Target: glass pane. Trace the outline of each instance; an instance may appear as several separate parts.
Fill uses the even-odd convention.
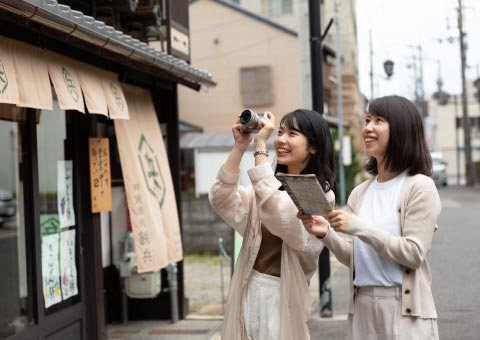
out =
[[[43,110],[40,116],[40,122],[37,127],[38,167],[40,198],[40,215],[43,294],[45,306],[51,313],[65,305],[64,301],[68,300],[72,302],[72,297],[78,296],[77,273],[75,216],[73,206],[73,175],[72,168],[73,164],[71,160],[65,160],[65,154],[64,145],[66,137],[66,125],[65,112],[58,107],[58,103],[54,100],[54,111]]]
[[[269,3],[269,15],[272,16],[277,16],[281,15],[290,14],[292,13],[293,6],[292,5],[292,0],[270,0]]]
[[[2,259],[0,281],[0,339],[4,339],[22,331],[28,323],[27,310],[27,287],[25,241],[25,228],[23,214],[23,189],[18,177],[19,169],[20,142],[18,125],[17,123],[0,120],[0,258]]]

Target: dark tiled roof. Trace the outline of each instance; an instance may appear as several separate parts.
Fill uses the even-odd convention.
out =
[[[202,86],[211,87],[216,85],[211,74],[206,71],[193,67],[184,61],[168,54],[154,49],[147,44],[131,37],[100,21],[79,11],[73,10],[68,6],[59,4],[56,0],[0,0],[0,8],[17,15],[59,31],[67,33],[94,46],[122,55],[153,68],[157,68],[172,75],[188,86],[193,87],[198,87]]]

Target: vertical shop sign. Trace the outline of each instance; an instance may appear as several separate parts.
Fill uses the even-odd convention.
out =
[[[73,206],[73,180],[72,176],[73,164],[71,160],[59,160],[57,164],[57,172],[58,176],[57,181],[57,202],[60,225],[61,227],[74,226],[75,224],[75,216]]]
[[[118,119],[114,120],[116,134],[131,222],[134,239],[138,273],[153,271],[166,267],[169,263],[181,261],[183,256],[180,228],[175,193],[168,158],[161,131],[152,101],[150,92],[140,88],[122,85],[127,101],[130,114],[130,120]]]
[[[67,230],[61,233],[61,243],[60,247],[61,251],[61,257],[60,261],[61,269],[61,281],[62,295],[64,300],[70,297],[74,296],[78,294],[77,278],[77,274],[75,258],[75,229]]]
[[[153,254],[151,240],[150,235],[151,231],[147,225],[147,218],[145,215],[144,207],[143,194],[140,184],[133,184],[134,196],[134,202],[131,208],[135,212],[137,224],[137,232],[135,236],[136,242],[141,246],[139,251],[137,253],[137,265],[140,260],[139,266],[142,268],[147,267],[153,263]]]
[[[97,213],[103,211],[112,211],[111,179],[109,149],[108,138],[89,138],[89,150],[90,168],[91,190],[91,205],[92,213]]]

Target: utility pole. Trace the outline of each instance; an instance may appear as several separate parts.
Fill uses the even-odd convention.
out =
[[[312,94],[312,99],[313,109],[321,114],[324,114],[323,95],[323,62],[321,33],[321,9],[319,0],[309,0],[309,20],[310,34],[311,68]],[[325,317],[332,317],[332,298],[330,280],[330,259],[328,247],[324,247],[320,255],[318,265],[319,269],[320,303],[320,316]]]
[[[320,0],[309,0],[309,15],[310,37],[311,68],[312,95],[313,109],[321,114],[324,114],[323,95],[323,57],[322,53],[321,30]]]
[[[369,33],[369,39],[370,59],[370,80],[371,96],[370,100],[373,101],[374,97],[374,82],[373,78],[374,74],[373,69],[373,54],[372,35],[372,31],[370,28]]]
[[[455,123],[455,132],[456,152],[456,163],[457,181],[457,185],[460,185],[460,163],[459,148],[458,131],[459,127],[458,120],[458,100],[457,95],[454,95],[454,103]]]
[[[422,47],[420,44],[416,47],[418,48],[419,58],[419,80],[420,98],[420,106],[419,108],[422,115],[422,120],[425,122],[426,115],[427,113],[425,109],[424,89],[423,72],[423,54]]]
[[[341,52],[340,29],[338,11],[338,2],[339,1],[335,0],[334,5],[334,17],[336,32],[336,67],[337,89],[337,115],[338,119],[337,128],[338,132],[337,133],[339,146],[338,157],[339,174],[340,194],[340,205],[344,205],[346,200],[345,197],[345,174],[343,160],[343,109],[342,86],[342,67],[341,63],[342,57]]]
[[[423,55],[422,48],[420,44],[416,45],[407,45],[411,48],[416,52],[412,56],[412,63],[408,67],[412,66],[414,71],[415,93],[415,103],[420,113],[423,121],[426,115],[425,108],[424,90],[423,73]]]
[[[301,99],[300,106],[306,109],[312,109],[312,91],[311,68],[311,58],[309,28],[309,15],[308,0],[299,0],[297,3],[297,11],[298,15],[297,19],[299,24],[298,27],[298,40],[299,56],[300,82],[300,87]]]
[[[466,78],[465,74],[466,66],[466,48],[464,40],[465,33],[463,31],[463,19],[462,0],[458,0],[459,7],[458,10],[458,17],[459,39],[460,43],[461,65],[462,87],[462,95],[463,117],[464,139],[464,145],[466,168],[467,172],[466,177],[466,186],[474,186],[474,165],[472,159],[471,143],[470,130],[470,122],[468,113],[467,98]]]
[[[411,67],[413,68],[414,76],[414,90],[415,104],[420,111],[420,107],[419,109],[420,96],[419,83],[418,78],[419,80],[417,65],[417,60],[415,56],[416,55],[412,55],[412,60],[411,64],[408,65],[409,69]]]

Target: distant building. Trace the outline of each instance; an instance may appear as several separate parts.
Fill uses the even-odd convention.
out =
[[[364,111],[365,103],[360,92],[358,76],[358,45],[357,36],[356,1],[337,1],[340,30],[340,43],[342,63],[342,93],[343,117],[350,127],[350,134],[359,136],[361,128],[361,116]],[[300,39],[304,42],[301,46],[301,85],[303,106],[310,105],[311,101],[310,74],[310,58],[308,40],[309,29],[308,24],[308,0],[239,0],[240,5],[264,16],[299,33]],[[327,68],[324,79],[325,93],[325,100],[328,106],[328,112],[333,116],[337,116],[336,64],[334,58],[327,61]],[[323,34],[330,20],[334,15],[334,1],[321,1],[321,30]],[[333,24],[325,38],[324,44],[335,49],[336,43],[335,25]],[[354,143],[358,148],[363,149],[363,144],[359,138],[354,138]]]
[[[184,135],[181,139],[181,147],[183,151],[183,159],[186,171],[184,175],[195,180],[196,194],[204,193],[209,187],[232,144],[231,128],[240,112],[247,107],[259,112],[269,111],[275,113],[278,122],[285,113],[301,107],[311,107],[311,103],[305,104],[303,89],[304,88],[301,63],[303,55],[299,43],[299,34],[289,26],[295,26],[296,16],[285,22],[268,18],[256,8],[252,7],[252,11],[231,1],[217,0],[199,0],[190,2],[190,12],[191,61],[196,65],[208,68],[215,76],[218,86],[205,92],[197,93],[186,88],[179,88],[179,112],[181,120],[202,128],[205,136],[194,136]],[[324,94],[326,106],[325,116],[334,127],[337,121],[330,116],[333,88],[335,84],[330,81],[333,69],[329,66],[334,64],[335,53],[326,43],[323,49],[324,65],[323,72]],[[231,140],[222,146],[217,143],[226,138]]]
[[[432,151],[437,151],[442,153],[445,161],[447,162],[447,175],[452,178],[460,177],[461,183],[464,181],[466,172],[464,146],[463,112],[461,99],[461,95],[450,96],[449,104],[441,106],[433,99],[429,104],[429,116],[426,125],[431,127],[429,132],[427,132],[427,141]],[[480,104],[471,97],[468,102],[468,111],[470,119],[472,158],[475,165],[477,182],[480,178]]]

